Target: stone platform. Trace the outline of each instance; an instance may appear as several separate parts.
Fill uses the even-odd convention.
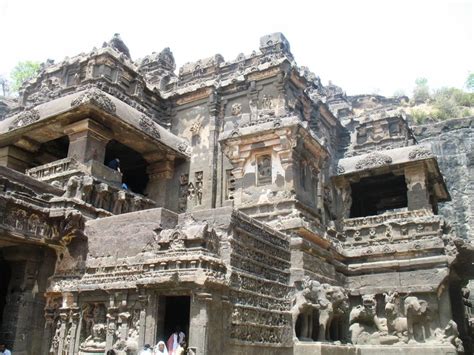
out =
[[[327,343],[315,342],[300,342],[295,344],[294,349],[294,355],[381,355],[379,354],[388,355],[455,355],[457,353],[454,347],[449,345],[433,345],[429,344],[411,345],[399,345],[395,346],[387,345],[356,345],[356,346],[348,344],[342,345],[336,345]]]

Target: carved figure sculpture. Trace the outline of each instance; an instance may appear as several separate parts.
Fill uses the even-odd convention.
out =
[[[306,278],[301,282],[301,287],[296,293],[294,297],[293,304],[291,311],[293,324],[293,335],[294,339],[297,339],[296,328],[296,324],[299,316],[301,315],[302,322],[301,329],[301,337],[307,338],[311,337],[312,330],[308,328],[312,327],[312,315],[314,310],[318,310],[319,306],[317,303],[317,296],[313,289],[313,283],[317,283],[319,286],[319,282]]]
[[[94,183],[94,181],[92,177],[88,175],[85,175],[82,179],[82,200],[87,203],[91,203],[92,194]]]
[[[70,198],[81,199],[82,195],[81,188],[81,178],[78,176],[73,176],[71,177],[70,177],[66,185],[66,190],[64,196]]]
[[[334,286],[305,278],[302,283],[302,288],[295,295],[292,309],[292,313],[294,336],[296,339],[296,323],[299,316],[301,320],[301,338],[311,338],[313,331],[313,317],[318,313],[318,322],[319,326],[318,337],[319,341],[331,340],[329,334],[329,330],[333,321],[347,313],[348,307],[348,298],[346,290],[338,286]]]
[[[349,318],[350,322],[349,333],[353,344],[392,344],[398,341],[398,337],[392,336],[387,336],[387,328],[385,323],[384,325],[384,319],[379,318],[376,312],[377,301],[374,294],[362,295],[362,305],[357,305],[351,310]]]
[[[80,348],[83,351],[104,351],[106,344],[106,325],[102,323],[93,324],[92,328],[91,333],[85,340],[81,345]]]
[[[427,317],[428,308],[428,304],[426,301],[418,299],[418,297],[414,296],[410,296],[405,299],[404,304],[404,309],[407,320],[408,341],[410,342],[423,341],[431,336]]]
[[[448,344],[452,344],[456,349],[456,351],[460,354],[464,353],[464,347],[462,342],[459,337],[459,333],[457,325],[455,321],[450,320],[444,329],[442,330],[438,328],[435,331],[435,337],[442,343]]]
[[[348,299],[347,292],[344,288],[337,286],[332,286],[328,284],[321,284],[318,290],[318,303],[320,307],[319,314],[319,333],[318,340],[322,341],[331,340],[329,333],[332,324],[336,317],[344,318],[342,316],[348,312]]]
[[[94,205],[98,208],[108,209],[107,208],[107,196],[109,192],[109,188],[107,184],[103,183],[100,183],[96,188],[94,201]]]
[[[126,194],[124,190],[119,190],[116,195],[116,198],[114,202],[113,213],[116,214],[120,214],[123,212],[124,212],[126,201]]]
[[[389,334],[395,335],[401,339],[406,338],[407,332],[407,317],[400,316],[401,312],[400,305],[400,297],[398,292],[390,292],[388,293],[384,293],[385,301],[385,312],[387,319],[387,326]]]

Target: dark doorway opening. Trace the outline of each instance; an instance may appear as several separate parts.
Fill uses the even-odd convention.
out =
[[[49,163],[58,160],[66,158],[68,154],[69,144],[69,140],[68,136],[63,136],[56,139],[43,143],[35,155],[36,163],[41,165]]]
[[[3,316],[6,303],[7,294],[11,277],[11,268],[9,264],[0,255],[0,329],[2,328]]]
[[[185,334],[187,342],[189,335],[190,309],[190,296],[161,296],[159,302],[159,313],[158,319],[162,319],[162,326],[158,325],[158,340],[164,340],[166,344],[169,337],[175,332],[177,327]]]
[[[131,191],[136,193],[143,194],[148,182],[148,176],[146,170],[148,164],[141,154],[114,139],[107,144],[104,164],[107,166],[109,162],[118,157],[120,161],[120,169],[123,175],[122,182],[126,184]]]
[[[407,207],[407,188],[404,175],[398,176],[391,174],[380,175],[363,178],[358,182],[351,184],[352,196],[352,201],[350,217],[352,218],[369,216],[381,214],[389,210],[393,210]]]

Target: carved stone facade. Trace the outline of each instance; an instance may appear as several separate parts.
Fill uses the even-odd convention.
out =
[[[470,240],[461,239],[438,212],[438,206],[451,198],[429,144],[417,144],[403,112],[377,97],[364,109],[365,97],[348,97],[342,89],[331,83],[325,87],[317,76],[296,63],[284,35],[277,33],[262,37],[259,50],[227,62],[220,54],[184,65],[178,72],[170,48],[133,62],[128,48],[117,34],[101,47],[59,63],[44,63],[38,76],[24,85],[17,106],[8,103],[8,112],[0,124],[0,336],[17,354],[99,354],[113,349],[117,354],[137,354],[144,344],[167,340],[178,325],[185,334],[190,354],[345,354],[418,353],[435,354],[472,353],[472,303],[465,285],[473,277],[474,248]]]

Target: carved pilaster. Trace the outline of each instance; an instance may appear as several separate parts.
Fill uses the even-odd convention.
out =
[[[70,313],[70,328],[68,332],[68,333],[70,337],[69,339],[68,354],[74,354],[75,352],[76,345],[80,340],[80,336],[78,331],[78,326],[80,319],[80,309],[77,307],[72,307]]]
[[[191,320],[190,329],[192,329],[189,336],[189,346],[195,348],[197,355],[206,354],[208,353],[208,341],[209,309],[210,303],[213,299],[210,293],[204,291],[200,291],[193,294],[191,306]]]
[[[139,333],[138,342],[138,347],[141,348],[144,346],[145,342],[146,319],[146,308],[148,304],[148,295],[144,294],[140,294],[139,297],[140,307],[141,305],[140,314],[140,319],[139,323],[140,325],[139,329],[140,329]]]
[[[149,198],[157,202],[158,206],[164,206],[166,199],[166,195],[168,180],[172,178],[174,173],[174,155],[168,155],[160,160],[151,162],[147,169],[149,180],[146,190],[146,192]]]
[[[70,309],[62,307],[59,311],[60,322],[59,331],[57,342],[58,346],[57,347],[57,354],[61,354],[66,350],[64,344],[65,346],[65,343],[67,331],[68,322],[69,322]]]

